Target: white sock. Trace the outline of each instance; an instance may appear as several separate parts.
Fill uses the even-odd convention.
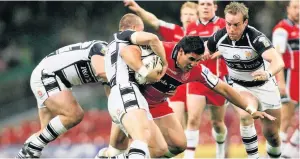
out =
[[[150,157],[150,153],[148,148],[148,144],[142,141],[138,140],[134,140],[130,145],[129,151],[128,154],[128,158],[141,159],[145,159],[146,157]]]
[[[253,122],[253,124],[248,126],[244,126],[240,125],[240,132],[242,139],[243,142],[247,153],[248,154],[248,158],[257,158],[259,157],[258,150],[258,143],[256,130],[254,124]]]
[[[214,128],[212,128],[212,135],[216,142],[216,158],[225,158],[225,142],[227,135],[227,128],[225,125],[225,130],[224,134],[218,133],[216,132]]]
[[[286,145],[287,141],[287,133],[280,131],[279,135],[281,140],[281,150],[283,151]]]
[[[291,138],[290,137],[290,142],[293,146],[297,147],[295,146],[299,145],[299,139],[300,141],[299,136],[299,129],[296,129],[293,134]]]
[[[184,158],[188,159],[193,158],[195,158],[195,151],[199,141],[199,130],[185,130],[185,134],[187,139],[187,148],[184,152]]]
[[[273,147],[267,142],[266,141],[267,153],[268,154],[270,158],[280,158],[281,154],[281,147],[280,146],[276,147]]]
[[[123,153],[127,150],[121,150],[117,149],[110,145],[109,146],[106,153],[108,156],[115,156]]]
[[[34,149],[38,150],[42,149],[50,142],[54,140],[60,135],[66,132],[67,130],[63,125],[59,117],[60,116],[56,116],[56,117],[52,119],[49,123],[39,136],[32,140],[31,143],[30,143],[33,148]]]

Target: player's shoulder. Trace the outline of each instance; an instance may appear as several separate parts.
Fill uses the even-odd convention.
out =
[[[252,41],[258,37],[263,36],[261,35],[265,35],[264,34],[255,28],[249,25],[246,27],[246,32],[248,35],[251,41]]]
[[[219,39],[220,39],[227,34],[226,28],[223,28],[219,30],[214,33],[213,37],[215,41],[219,41]]]
[[[174,42],[170,42],[162,41],[163,45],[165,49],[166,50],[173,49],[176,45],[178,43]]]
[[[278,29],[290,30],[288,29],[293,25],[289,23],[292,23],[287,19],[283,19],[277,23],[273,29],[273,31],[277,30]]]

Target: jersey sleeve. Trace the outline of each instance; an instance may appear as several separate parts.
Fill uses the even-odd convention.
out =
[[[249,29],[249,36],[251,41],[252,45],[258,54],[260,55],[267,50],[273,47],[273,46],[271,42],[264,34],[252,27],[249,27],[250,31]],[[251,39],[254,39],[253,42]]]
[[[198,81],[202,83],[208,87],[210,88],[214,88],[218,83],[219,82],[219,78],[211,72],[208,68],[201,64],[202,65],[196,66],[199,68],[199,72],[201,72],[199,76]]]
[[[131,40],[131,35],[136,31],[130,30],[125,30],[125,31],[118,33],[117,36],[118,39],[121,40],[128,42],[131,44],[133,44]]]
[[[213,53],[217,51],[217,45],[218,41],[217,36],[218,31],[215,33],[210,37],[209,38],[207,41],[207,47],[210,53]]]
[[[107,43],[100,42],[96,42],[91,48],[89,53],[89,57],[93,57],[91,56],[96,55],[105,56],[106,53],[108,49],[107,47]]]
[[[162,20],[159,20],[159,33],[165,41],[172,41],[174,36],[174,33],[176,26],[175,24],[169,23]]]
[[[283,54],[285,52],[287,44],[288,36],[288,32],[283,28],[276,28],[273,32],[272,36],[272,40],[273,44],[276,49],[277,50],[281,53]]]

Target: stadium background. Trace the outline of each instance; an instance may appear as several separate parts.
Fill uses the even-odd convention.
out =
[[[21,147],[23,143],[31,134],[39,129],[39,124],[37,113],[36,102],[31,91],[29,84],[30,73],[33,69],[44,56],[62,46],[73,43],[91,40],[95,39],[107,41],[111,40],[111,35],[118,30],[118,22],[122,15],[130,11],[123,6],[122,1],[68,1],[62,2],[56,1],[50,2],[44,1],[28,2],[0,1],[0,8],[0,95],[0,158],[13,157]],[[106,146],[109,138],[110,126],[111,121],[107,112],[106,99],[102,86],[98,84],[91,84],[93,85],[81,86],[73,89],[76,97],[86,112],[83,121],[64,135],[46,147],[43,154],[44,157],[72,157],[70,158],[94,157],[99,148]],[[285,1],[246,1],[244,2],[249,8],[250,24],[263,32],[271,39],[272,27],[281,19],[286,17],[285,10]],[[139,1],[138,3],[147,10],[153,13],[159,18],[173,23],[180,24],[179,17],[179,10],[184,1],[165,1],[161,2],[157,1]],[[228,143],[228,157],[246,157],[246,153],[241,143],[241,139],[239,135],[239,124],[238,117],[229,106],[226,116],[226,124],[229,130]],[[214,157],[214,153],[215,149],[213,140],[211,136],[211,126],[209,122],[209,114],[207,110],[203,115],[200,130],[200,137],[199,146],[196,156],[210,158]],[[256,121],[256,127],[259,134],[259,139],[260,145],[259,150],[261,156],[265,156],[264,145],[265,140],[262,135],[259,121]],[[223,10],[228,1],[219,1],[217,15],[224,17]],[[294,127],[299,121],[298,115],[293,122]],[[147,31],[154,32],[152,29],[145,26]],[[289,134],[294,129],[289,128]]]

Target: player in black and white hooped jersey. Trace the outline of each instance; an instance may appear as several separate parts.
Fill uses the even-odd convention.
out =
[[[31,88],[36,98],[39,110],[39,114],[41,125],[41,129],[26,140],[24,145],[16,157],[17,158],[39,158],[44,147],[50,142],[56,139],[60,135],[64,133],[71,128],[78,124],[83,118],[84,113],[81,107],[72,94],[71,90],[72,86],[76,86],[89,83],[101,82],[105,83],[106,77],[104,67],[104,56],[107,50],[107,42],[94,40],[86,42],[69,45],[61,48],[51,53],[40,62],[33,71],[31,76],[30,83]],[[109,89],[109,87],[105,85],[105,89]]]
[[[117,126],[127,135],[129,135],[133,140],[129,147],[128,154],[120,154],[120,158],[128,155],[128,158],[147,158],[151,155],[148,148],[148,144],[150,141],[150,133],[162,137],[159,139],[164,140],[161,133],[152,119],[147,101],[141,93],[134,77],[136,71],[142,76],[147,78],[149,82],[155,82],[159,80],[166,71],[167,65],[164,48],[161,42],[155,34],[144,32],[144,25],[140,17],[134,14],[125,14],[121,19],[119,25],[119,32],[113,35],[114,39],[108,46],[108,51],[105,57],[105,69],[108,81],[109,81],[111,88],[110,94],[108,98],[108,109],[113,121],[112,129]],[[123,50],[130,45],[149,45],[155,54],[157,54],[161,58],[164,65],[162,70],[158,70],[154,69],[150,71],[143,65],[140,54]],[[97,158],[103,158],[102,154],[100,151],[96,157]],[[165,150],[167,148],[166,144],[161,146],[165,146]]]
[[[233,2],[226,6],[225,11],[226,28],[218,31],[208,40],[207,45],[208,49],[212,52],[220,51],[225,60],[228,68],[229,76],[233,82],[233,87],[240,91],[240,93],[248,102],[252,107],[247,108],[249,109],[265,111],[267,113],[277,118],[275,121],[271,121],[265,118],[262,121],[263,132],[267,142],[267,152],[271,158],[275,158],[280,157],[280,140],[279,136],[280,118],[281,105],[280,96],[276,81],[273,76],[279,72],[284,66],[283,60],[273,47],[273,46],[269,39],[263,34],[254,28],[248,25],[248,8],[243,3]],[[242,138],[248,155],[248,157],[258,157],[258,145],[256,131],[254,125],[254,121],[249,114],[239,108],[235,107],[241,118],[241,125],[240,129]]]

